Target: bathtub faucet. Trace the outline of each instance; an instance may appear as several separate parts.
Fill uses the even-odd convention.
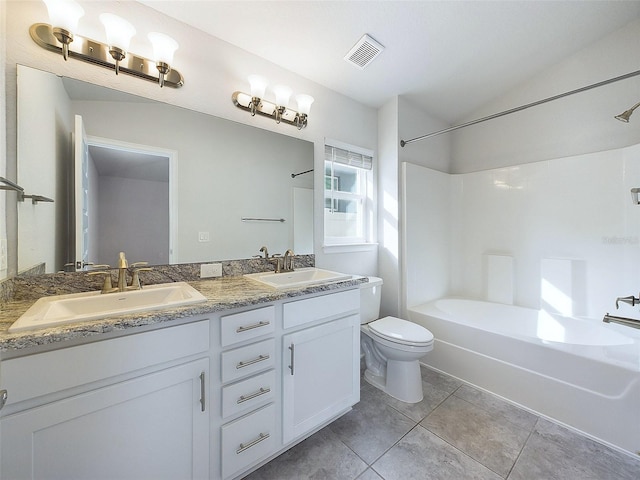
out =
[[[633,328],[640,329],[640,320],[623,317],[613,316],[608,313],[603,317],[603,322],[608,323],[616,323],[622,325],[628,326]]]
[[[622,302],[630,304],[632,306],[636,306],[634,305],[640,304],[640,298],[637,298],[632,295],[631,296],[623,297],[618,297],[615,302],[616,308],[617,310],[619,307],[619,302]]]

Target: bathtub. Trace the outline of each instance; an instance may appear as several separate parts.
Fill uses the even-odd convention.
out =
[[[605,324],[599,320],[565,317],[527,308],[466,299],[446,298],[408,308],[408,319],[428,328],[435,336],[434,350],[423,358],[424,364],[503,397],[532,411],[555,420],[626,452],[640,455],[640,330],[618,325]]]

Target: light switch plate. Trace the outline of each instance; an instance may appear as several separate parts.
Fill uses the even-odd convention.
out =
[[[209,232],[199,232],[198,235],[198,241],[201,242],[208,242],[210,241],[210,237]]]
[[[201,264],[200,269],[200,278],[204,278],[221,277],[222,275],[222,263],[213,263],[211,264]]]

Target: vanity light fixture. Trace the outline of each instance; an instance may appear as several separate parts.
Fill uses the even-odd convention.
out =
[[[259,75],[250,75],[248,79],[250,86],[250,94],[237,91],[233,93],[232,98],[233,103],[239,108],[249,112],[253,117],[257,114],[273,118],[278,124],[282,122],[287,124],[296,126],[299,130],[307,126],[308,117],[311,106],[314,100],[310,95],[302,94],[296,95],[296,101],[298,105],[298,111],[294,111],[288,107],[289,100],[292,94],[292,89],[284,85],[277,85],[272,88],[273,92],[276,98],[275,103],[267,101],[264,98],[268,82],[265,78]]]
[[[173,56],[178,46],[177,42],[166,35],[158,33],[150,33],[148,37],[152,43],[155,59],[151,60],[128,52],[129,44],[137,30],[126,20],[110,13],[100,14],[100,20],[105,28],[107,44],[75,34],[80,19],[84,14],[83,8],[73,0],[43,0],[47,7],[51,24],[37,23],[31,26],[29,32],[35,43],[48,50],[62,54],[64,59],[72,58],[114,70],[116,74],[123,73],[157,83],[162,87],[180,88],[184,83],[182,75],[172,67]]]

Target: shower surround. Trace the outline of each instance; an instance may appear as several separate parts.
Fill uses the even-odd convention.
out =
[[[404,216],[403,267],[405,308],[447,295],[484,299],[493,290],[512,290],[512,304],[601,320],[606,312],[615,310],[615,297],[637,294],[640,288],[640,206],[632,203],[631,188],[640,187],[640,144],[619,149],[463,174],[447,174],[407,163],[402,164]],[[491,262],[496,256],[512,258],[510,270],[497,273]],[[617,314],[624,316],[640,316],[636,308],[622,304]]]

